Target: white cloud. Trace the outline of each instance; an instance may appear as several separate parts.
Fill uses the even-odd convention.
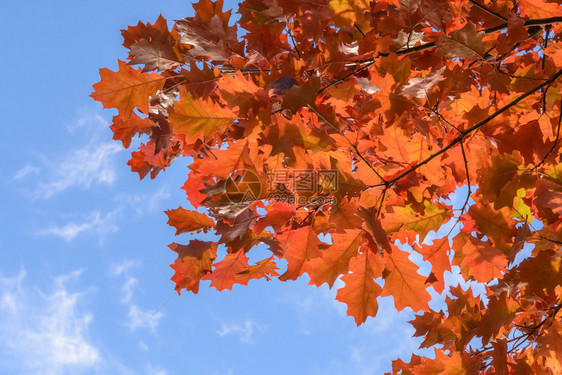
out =
[[[102,240],[107,234],[115,232],[119,229],[115,223],[117,210],[107,213],[103,218],[98,210],[94,212],[84,221],[80,222],[73,222],[60,226],[52,226],[38,232],[41,235],[52,235],[60,237],[69,242],[82,233],[93,232],[99,235]]]
[[[343,281],[337,278],[331,290],[326,283],[319,287],[305,286],[308,281],[306,276],[300,279],[297,283],[301,283],[302,287],[292,289],[281,295],[277,302],[281,304],[290,306],[297,314],[298,326],[301,334],[307,335],[311,335],[317,330],[332,324],[332,320],[336,316],[338,320],[345,319],[352,319],[347,317],[347,305],[336,300],[335,299],[338,289],[345,285]]]
[[[35,174],[39,172],[39,168],[33,166],[28,164],[25,165],[25,166],[16,172],[16,173],[11,180],[14,181],[22,179],[27,176],[33,174]]]
[[[140,266],[140,262],[137,260],[125,260],[120,263],[114,263],[110,265],[110,274],[114,276],[119,276],[123,274],[128,274],[129,270],[133,268],[133,267],[137,267]]]
[[[164,207],[163,202],[170,198],[171,194],[170,193],[171,188],[167,185],[163,185],[155,192],[151,194],[138,195],[126,194],[119,195],[114,199],[121,204],[125,204],[131,207],[135,211],[136,215],[142,215],[146,213],[151,213],[157,211],[163,211]]]
[[[129,308],[128,319],[127,326],[133,331],[140,328],[144,329],[148,329],[154,334],[156,333],[156,329],[159,321],[164,315],[160,312],[154,313],[150,311],[144,310],[146,311],[141,310],[136,304],[131,304]]]
[[[71,125],[67,125],[67,130],[72,133],[79,129],[79,136],[85,141],[75,140],[75,143],[83,145],[74,150],[70,149],[66,154],[53,156],[49,155],[42,158],[48,174],[47,180],[39,184],[34,193],[34,198],[48,198],[72,187],[88,188],[94,183],[106,184],[110,185],[116,180],[116,173],[114,163],[114,155],[123,149],[117,142],[109,141],[110,132],[108,128],[108,123],[98,113],[84,113]],[[19,177],[21,171],[21,178],[27,174],[34,172],[34,167],[30,166],[27,170],[23,169],[14,176]]]
[[[90,111],[83,111],[74,122],[66,125],[66,127],[69,133],[73,133],[77,130],[81,130],[81,133],[85,133],[90,136],[99,134],[100,130],[107,129],[109,124],[99,113]]]
[[[140,262],[135,260],[125,260],[118,264],[111,264],[110,269],[110,274],[114,276],[119,276],[124,275],[126,279],[122,287],[122,293],[121,302],[125,304],[131,303],[133,295],[133,289],[138,285],[138,281],[136,278],[129,276],[129,270],[140,265]]]
[[[221,329],[216,331],[217,335],[221,337],[228,335],[237,335],[242,343],[249,344],[253,344],[253,336],[256,330],[262,333],[266,328],[259,325],[250,319],[246,319],[243,324],[230,324],[222,323]]]
[[[95,368],[102,360],[99,349],[91,343],[88,337],[88,329],[93,317],[91,313],[85,312],[80,308],[80,301],[84,295],[77,293],[70,293],[66,287],[67,281],[78,278],[80,270],[54,280],[54,292],[48,294],[24,285],[25,271],[22,270],[17,277],[9,278],[0,277],[0,337],[0,369],[2,373],[50,375],[61,374],[75,374]]]
[[[147,207],[149,212],[153,212],[159,209],[161,209],[161,202],[166,200],[171,196],[169,192],[171,190],[166,186],[162,186],[156,193],[152,195],[148,201]]]
[[[416,330],[405,321],[412,319],[414,314],[408,309],[398,312],[395,308],[392,298],[378,298],[379,308],[376,318],[370,318],[360,327],[350,332],[351,337],[350,344],[343,350],[341,355],[326,361],[326,365],[318,369],[315,373],[326,375],[346,373],[351,373],[361,375],[376,375],[390,371],[391,361],[399,358],[408,361],[412,353],[423,354],[425,350],[418,350],[419,344],[424,339],[411,337]]]
[[[162,367],[154,366],[149,364],[149,365],[146,366],[146,375],[167,375],[167,371],[163,368]]]
[[[71,187],[78,186],[85,188],[89,188],[92,183],[104,183],[110,185],[116,180],[116,174],[113,159],[114,155],[123,149],[115,142],[107,143],[90,143],[79,149],[69,153],[55,164],[50,161],[51,177],[49,182],[39,184],[35,197],[38,198],[48,198]]]
[[[112,264],[110,267],[110,274],[117,276],[123,276],[125,280],[124,281],[121,290],[122,291],[121,302],[128,307],[128,319],[125,325],[132,331],[139,329],[148,329],[151,333],[155,334],[159,320],[164,316],[160,311],[153,312],[146,310],[142,310],[138,305],[133,302],[134,289],[138,284],[138,280],[134,277],[130,275],[130,270],[134,267],[139,266],[141,262],[134,260],[126,260],[118,264]]]
[[[137,279],[132,277],[128,277],[122,287],[122,302],[126,304],[131,302],[133,294],[133,290],[135,286],[136,287],[138,283]]]

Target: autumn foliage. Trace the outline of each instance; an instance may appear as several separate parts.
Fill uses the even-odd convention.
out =
[[[197,293],[202,279],[219,291],[260,278],[294,280],[306,273],[312,285],[338,286],[336,300],[343,302],[358,325],[377,314],[377,299],[391,296],[398,311],[410,307],[417,315],[411,322],[424,347],[434,347],[435,358],[413,356],[410,362],[394,361],[393,372],[407,374],[560,374],[562,370],[562,174],[560,133],[562,102],[562,5],[555,0],[245,0],[240,3],[236,23],[220,1],[201,0],[194,6],[196,16],[180,19],[171,27],[161,15],[154,24],[140,22],[122,31],[129,62],[119,61],[117,72],[102,68],[92,98],[119,112],[113,119],[114,138],[129,148],[132,138],[140,134],[143,142],[128,163],[133,172],[154,178],[180,156],[191,161],[184,189],[192,209],[179,207],[165,212],[177,234],[212,232],[218,241],[192,240],[185,245],[174,243],[168,247],[179,255],[173,265],[176,290]],[[444,276],[457,266],[462,276],[486,287],[484,296],[445,283]],[[442,311],[431,310],[429,289],[446,297]],[[421,269],[410,258],[411,253],[419,253],[427,263]],[[257,246],[270,252],[268,257],[254,261]]]

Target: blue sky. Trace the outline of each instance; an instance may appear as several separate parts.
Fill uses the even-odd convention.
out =
[[[89,97],[91,85],[99,80],[98,68],[105,67],[115,70],[118,58],[127,58],[119,30],[142,20],[153,23],[161,12],[169,21],[192,15],[189,1],[33,1],[25,3],[1,0],[0,26],[3,36],[2,91],[4,134],[0,139],[3,155],[0,164],[0,250],[0,374],[263,374],[301,373],[306,374],[380,374],[390,369],[391,360],[400,357],[406,360],[421,340],[410,340],[413,330],[405,321],[412,318],[412,312],[396,313],[389,298],[381,300],[378,317],[357,328],[352,318],[346,317],[345,306],[334,300],[335,290],[308,286],[305,278],[296,282],[254,281],[247,287],[235,286],[231,292],[216,292],[204,283],[198,295],[173,293],[172,270],[169,266],[176,255],[165,246],[172,242],[188,243],[189,235],[175,236],[163,211],[187,204],[182,186],[186,177],[186,161],[180,160],[155,180],[139,180],[126,164],[131,153],[112,140],[108,126],[114,111],[103,109]]]

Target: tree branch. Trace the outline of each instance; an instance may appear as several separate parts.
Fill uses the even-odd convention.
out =
[[[469,202],[471,194],[471,184],[467,158],[465,152],[464,146],[462,141],[461,140],[460,145],[461,149],[466,173],[467,183],[468,190],[466,199],[462,207],[461,211],[461,215],[463,214],[465,209]]]
[[[379,184],[368,187],[370,188],[391,186],[412,172],[427,164],[434,159],[448,151],[463,140],[467,135],[480,128],[510,108],[514,106],[529,96],[555,81],[558,77],[562,75],[562,68],[554,75],[541,84],[521,95],[483,120],[468,129],[462,131],[460,135],[458,136],[446,146],[437,152],[412,167],[391,180],[387,180],[387,184]]]
[[[536,170],[539,166],[543,164],[548,156],[553,152],[557,145],[559,140],[560,132],[562,121],[562,100],[561,98],[560,107],[560,111],[557,129],[557,133],[555,139],[555,140],[552,146],[545,156],[542,159],[532,170]]]
[[[317,92],[320,93],[332,86],[339,84],[355,74],[373,65],[377,58],[389,56],[391,54],[379,52],[375,57],[361,61],[360,63],[366,63],[368,64],[323,87]],[[398,56],[403,56],[419,52],[437,47],[435,41],[417,46],[396,51],[395,54]],[[549,25],[562,22],[562,17],[549,17],[551,18],[540,19],[526,20],[524,26],[528,27],[545,25]],[[506,22],[499,25],[481,30],[479,31],[488,34],[502,30],[508,27]]]

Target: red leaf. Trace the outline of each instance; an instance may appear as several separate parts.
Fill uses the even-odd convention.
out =
[[[169,244],[170,249],[178,253],[178,257],[174,263],[170,265],[176,272],[171,280],[176,283],[176,290],[180,295],[182,288],[197,294],[199,289],[199,282],[201,278],[212,270],[211,265],[216,256],[217,244],[213,242],[208,242],[196,240],[192,240],[188,245],[180,245],[175,243]]]
[[[204,229],[205,233],[207,229],[215,225],[214,221],[207,216],[196,211],[191,211],[184,209],[180,206],[176,209],[164,211],[169,219],[167,224],[176,228],[176,235],[183,233],[196,233]]]

